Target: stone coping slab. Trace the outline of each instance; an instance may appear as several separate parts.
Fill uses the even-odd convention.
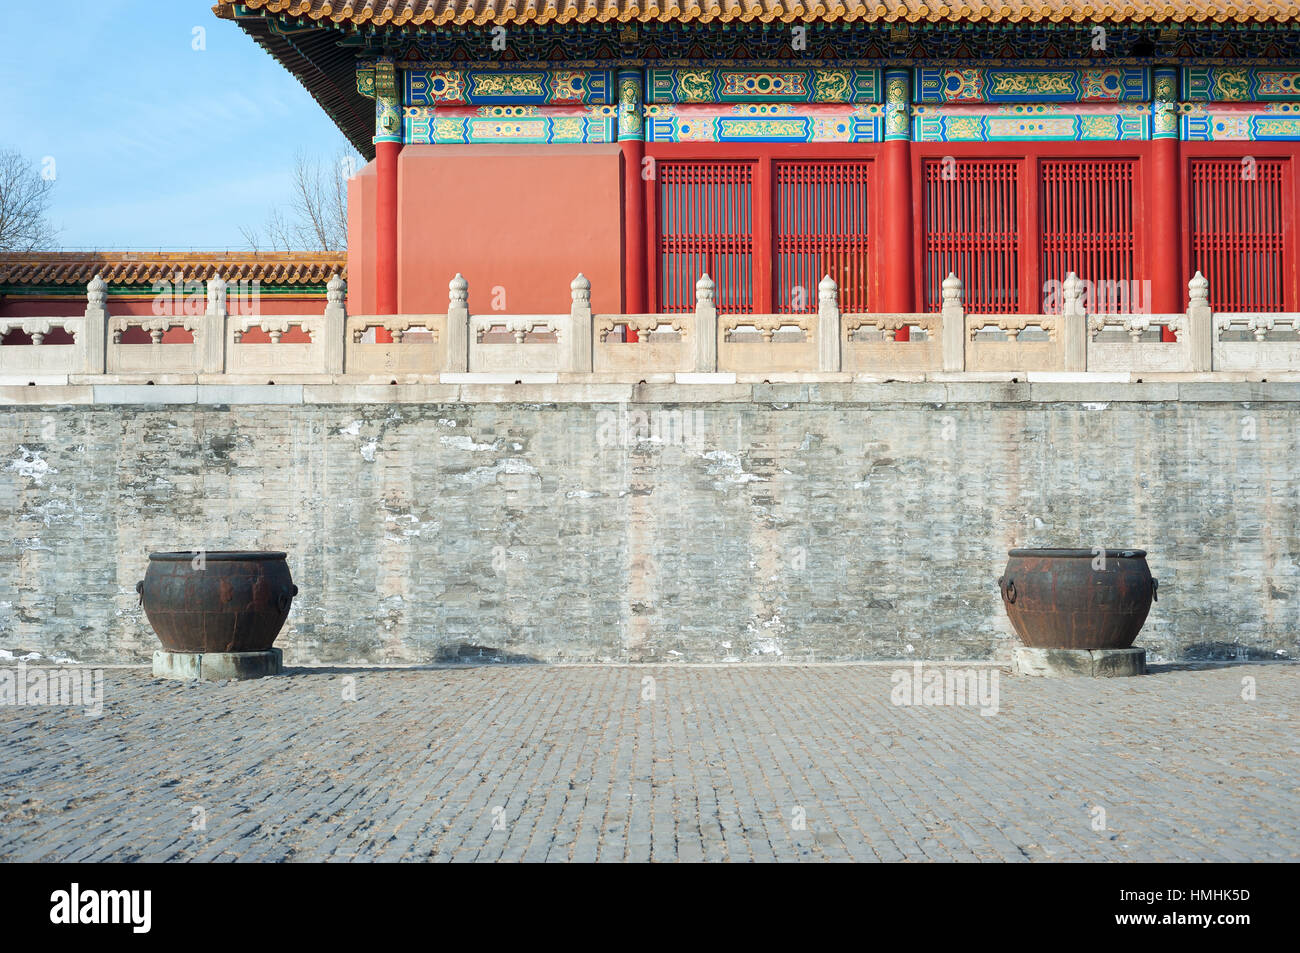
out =
[[[1116,403],[1187,402],[1248,404],[1300,401],[1300,381],[1150,380],[1123,382],[1087,380],[1053,381],[959,378],[949,375],[944,379],[902,381],[768,380],[749,382],[709,380],[618,382],[608,380],[508,383],[480,378],[456,383],[380,383],[371,380],[267,384],[125,383],[107,376],[101,383],[66,384],[0,384],[0,406],[121,406],[457,403],[509,403],[532,404],[569,403],[750,403],[776,406],[794,404],[952,404],[975,403],[1018,404],[1076,403],[1097,411]]]

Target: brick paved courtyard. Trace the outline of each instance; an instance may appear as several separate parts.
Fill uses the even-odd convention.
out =
[[[70,708],[0,705],[0,858],[7,860],[1002,860],[1300,860],[1297,736],[1300,667],[1246,664],[1213,669],[1165,669],[1143,679],[1038,680],[999,675],[999,713],[983,717],[978,706],[895,706],[890,666],[642,667],[513,666],[414,670],[298,669],[276,679],[219,685],[158,682],[140,669],[108,669],[101,718]],[[1255,678],[1257,697],[1242,699],[1245,677]]]

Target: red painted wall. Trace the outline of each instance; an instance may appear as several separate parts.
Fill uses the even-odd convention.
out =
[[[376,165],[373,161],[364,167],[349,181],[348,198],[348,274],[346,307],[349,314],[371,315],[377,312],[377,289],[375,271],[375,245],[377,180]]]
[[[493,287],[505,289],[504,313],[560,313],[570,309],[570,282],[580,271],[591,281],[593,309],[598,312],[619,312],[623,288],[620,148],[615,144],[595,145],[483,145],[406,146],[399,157],[398,306],[402,313],[441,313],[447,309],[449,280],[459,271],[468,280],[470,311],[484,313],[493,310]],[[350,229],[350,256],[366,244]],[[356,281],[356,257],[349,258],[349,273]]]
[[[36,316],[67,317],[84,315],[86,305],[85,295],[79,297],[57,298],[53,297],[37,298],[10,297],[0,302],[0,317],[29,317]],[[321,292],[302,296],[264,296],[260,298],[259,313],[263,315],[310,315],[323,314],[326,304],[326,294]],[[110,315],[153,317],[153,298],[135,298],[125,299],[109,295],[106,307]],[[229,306],[234,310],[233,300]],[[236,293],[232,288],[231,297]]]

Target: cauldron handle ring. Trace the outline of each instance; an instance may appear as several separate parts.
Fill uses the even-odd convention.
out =
[[[1007,581],[1004,576],[998,579],[999,586],[1002,590],[1003,596],[1009,604],[1014,604],[1016,600],[1016,588],[1013,581]]]
[[[142,606],[143,600],[143,594],[144,580],[141,580],[136,583],[135,589],[139,596],[138,605]]]
[[[282,612],[287,612],[293,598],[298,594],[299,590],[296,585],[291,585],[282,590],[277,600],[278,609]]]
[[[1152,593],[1153,601],[1158,601],[1158,579],[1153,577],[1152,580]]]

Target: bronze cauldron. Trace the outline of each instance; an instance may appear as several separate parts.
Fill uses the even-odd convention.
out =
[[[1145,620],[1157,592],[1158,581],[1150,574],[1144,550],[1122,549],[1099,549],[1021,549],[1011,549],[1005,573],[998,581],[1007,615],[1025,646],[1035,648],[1086,649],[1125,649],[1131,647]]]
[[[263,652],[270,649],[285,621],[298,588],[293,584],[285,552],[191,552],[152,552],[144,580],[136,585],[145,614],[165,649],[172,652],[199,653]]]

